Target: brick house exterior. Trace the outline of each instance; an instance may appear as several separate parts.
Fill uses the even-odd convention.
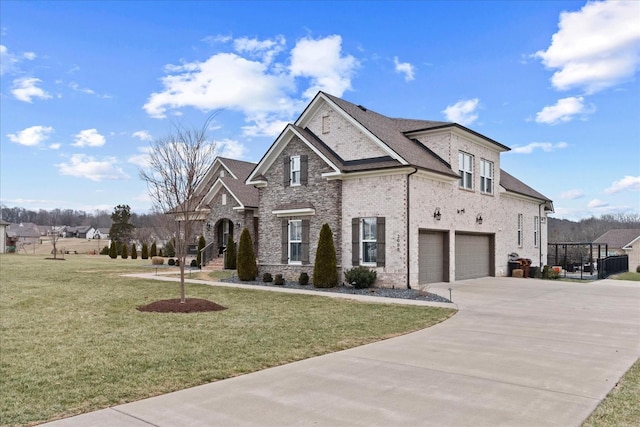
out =
[[[459,280],[477,277],[507,275],[509,255],[515,253],[538,266],[546,259],[547,213],[553,212],[552,201],[509,174],[500,169],[500,154],[509,150],[505,145],[455,123],[390,118],[320,91],[296,121],[286,127],[246,179],[247,187],[256,187],[259,208],[251,212],[257,219],[259,273],[284,274],[286,278],[295,280],[301,272],[312,273],[320,228],[327,222],[333,231],[340,275],[357,264],[377,270],[377,286],[414,287],[424,283]]]

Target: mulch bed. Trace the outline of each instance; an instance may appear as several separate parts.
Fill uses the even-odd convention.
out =
[[[219,311],[227,309],[219,304],[203,299],[193,298],[186,298],[185,302],[181,303],[179,299],[160,300],[149,304],[137,307],[138,311],[149,312],[172,313],[183,313],[202,312]]]

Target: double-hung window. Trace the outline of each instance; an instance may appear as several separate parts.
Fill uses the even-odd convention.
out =
[[[361,243],[362,265],[370,264],[375,265],[377,261],[377,226],[375,217],[361,218]]]
[[[289,234],[288,255],[289,263],[294,264],[302,264],[302,220],[289,220]]]
[[[301,185],[300,177],[301,179],[301,169],[300,156],[292,156],[290,159],[290,185],[292,186]]]
[[[463,152],[459,152],[459,173],[460,177],[459,186],[460,188],[469,189],[469,190],[473,189],[473,155]]]
[[[493,162],[482,159],[480,165],[480,192],[487,194],[493,194],[494,168]]]
[[[522,247],[523,245],[523,214],[518,214],[517,233],[517,241],[518,247]]]

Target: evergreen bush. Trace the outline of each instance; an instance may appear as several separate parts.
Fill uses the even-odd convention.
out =
[[[168,265],[172,266],[176,265],[176,261],[172,258],[171,258],[169,259],[168,260]]]
[[[255,279],[258,274],[255,254],[254,252],[252,240],[248,229],[246,228],[241,232],[237,258],[237,268],[238,278],[243,281],[251,281]]]
[[[137,248],[135,243],[133,243],[131,249],[131,259],[137,259],[138,255],[137,252]]]
[[[320,232],[316,254],[312,282],[314,287],[323,288],[330,288],[338,285],[338,276],[336,252],[333,240],[333,235],[329,225],[325,223],[322,227]]]
[[[640,266],[639,264],[636,268],[636,273],[640,273]]]
[[[224,253],[224,268],[226,269],[235,270],[237,267],[237,256],[236,245],[231,234],[229,234],[226,244],[226,249]]]
[[[154,257],[159,255],[157,251],[157,246],[155,241],[154,241],[151,246],[150,252],[149,255],[150,257]]]
[[[113,241],[112,240],[110,245],[109,252],[109,257],[113,259],[115,259],[117,256],[117,250],[116,243]]]
[[[175,247],[173,243],[173,239],[172,239],[168,241],[165,246],[164,251],[165,256],[169,257],[173,257],[176,256],[175,249]]]
[[[141,251],[141,258],[144,259],[148,259],[149,257],[149,253],[148,248],[146,243],[143,243]]]
[[[100,255],[109,255],[110,251],[110,250],[109,246],[104,246],[100,253]]]
[[[348,270],[344,273],[347,283],[351,284],[357,289],[362,289],[371,287],[375,282],[377,274],[376,271],[370,269],[362,266],[357,266],[352,269]]]
[[[196,258],[196,266],[200,268],[201,268],[202,260],[202,256],[201,251],[205,248],[206,244],[205,236],[201,235],[198,241],[198,246]]]
[[[276,274],[275,276],[274,285],[282,286],[286,283],[282,274]]]
[[[159,249],[158,252],[157,256],[163,257],[164,256],[163,253],[162,249]]]
[[[263,282],[268,283],[273,282],[273,278],[271,274],[269,273],[264,273],[262,277]]]
[[[302,272],[299,276],[298,280],[299,284],[305,286],[309,284],[309,276],[306,272]]]
[[[198,263],[196,259],[192,259],[190,263],[190,267],[195,268],[193,267],[198,267]]]
[[[128,252],[126,244],[123,244],[121,248],[121,258],[123,259],[127,259],[128,257]]]

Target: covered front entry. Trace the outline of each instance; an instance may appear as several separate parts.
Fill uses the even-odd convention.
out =
[[[419,284],[449,281],[449,232],[420,230],[419,235]]]
[[[229,235],[233,236],[234,230],[234,226],[233,222],[229,219],[224,219],[220,220],[217,224],[216,229],[216,235],[218,246],[218,254],[221,256],[226,248],[227,242]]]
[[[461,280],[484,277],[494,276],[494,236],[485,234],[474,234],[456,233],[455,238],[455,280]]]

